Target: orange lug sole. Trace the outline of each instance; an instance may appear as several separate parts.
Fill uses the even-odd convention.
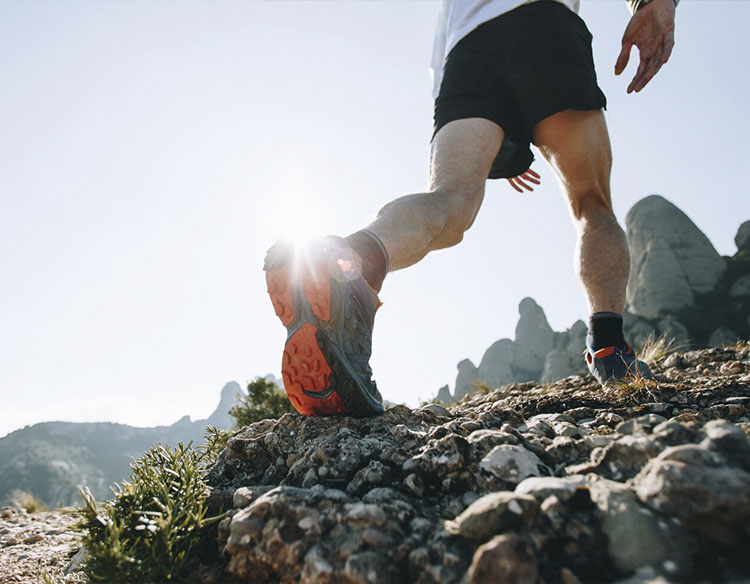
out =
[[[305,391],[325,392],[330,386],[331,369],[319,347],[316,337],[317,328],[307,322],[287,341],[282,358],[282,376],[287,394],[292,404],[298,412],[307,415],[320,415],[341,413],[345,411],[340,398],[336,392],[325,398],[318,398],[307,395]]]
[[[282,358],[282,377],[288,398],[298,412],[305,415],[341,414],[346,412],[339,396],[335,392],[325,398],[317,398],[308,395],[304,392],[326,392],[330,386],[330,378],[332,371],[318,344],[316,336],[317,329],[312,323],[306,323],[295,332],[286,342]],[[321,321],[328,321],[330,317],[330,278],[327,265],[321,262],[314,266],[302,268],[306,271],[301,275],[303,292],[313,313]],[[289,283],[291,279],[292,266],[286,266],[280,269],[266,272],[267,290],[277,316],[285,326],[289,326],[296,317]]]

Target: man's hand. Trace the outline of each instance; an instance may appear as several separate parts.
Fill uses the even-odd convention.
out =
[[[674,43],[675,15],[675,5],[674,0],[654,0],[641,7],[632,17],[625,31],[622,41],[622,49],[615,66],[615,75],[621,74],[627,65],[633,45],[637,46],[640,54],[640,64],[634,77],[627,89],[627,93],[638,92],[643,89],[670,57]]]
[[[540,175],[530,168],[527,171],[516,177],[506,179],[513,188],[520,193],[523,193],[523,189],[529,191],[533,191],[534,187],[524,182],[525,180],[536,185],[540,185]]]

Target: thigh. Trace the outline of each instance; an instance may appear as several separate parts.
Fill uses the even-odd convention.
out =
[[[448,190],[452,192],[482,192],[492,164],[500,149],[504,134],[502,128],[492,121],[481,118],[468,118],[451,121],[442,127],[432,140],[430,154],[430,190]]]
[[[612,160],[611,147],[604,114],[601,110],[566,110],[545,118],[534,127],[533,134],[534,143],[555,171],[568,197],[574,216],[579,217],[581,208],[584,202],[594,202],[611,210],[610,186],[609,185]]]

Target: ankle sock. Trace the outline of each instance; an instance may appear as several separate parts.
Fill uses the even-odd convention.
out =
[[[613,346],[620,348],[624,348],[625,342],[623,331],[623,319],[622,315],[611,312],[597,312],[590,316],[587,340],[587,346],[594,352],[602,348]]]
[[[373,233],[365,229],[363,229],[345,238],[349,245],[362,258],[362,276],[372,289],[379,293],[385,277],[388,271],[388,254],[381,240]]]

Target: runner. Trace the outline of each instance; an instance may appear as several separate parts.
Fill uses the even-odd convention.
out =
[[[529,145],[533,143],[555,172],[566,195],[577,234],[576,271],[586,294],[590,317],[585,358],[590,371],[602,384],[631,376],[653,377],[624,339],[622,323],[630,261],[626,236],[613,214],[610,191],[611,148],[603,111],[607,100],[597,84],[588,29],[577,13],[579,0],[444,0],[435,39],[433,66],[435,77],[435,128],[430,151],[430,191],[404,196],[385,205],[369,225],[345,238],[325,236],[301,251],[280,240],[267,253],[264,267],[271,301],[288,334],[282,361],[283,382],[291,403],[301,414],[372,415],[383,411],[382,401],[369,365],[374,317],[380,304],[378,294],[388,272],[412,266],[432,251],[459,244],[481,207],[487,179],[505,178],[516,191],[532,190],[541,177],[529,167],[534,159]],[[641,91],[670,57],[673,45],[676,0],[629,0],[632,17],[624,34],[614,74],[624,71],[633,47],[638,47],[640,63],[627,91]]]

